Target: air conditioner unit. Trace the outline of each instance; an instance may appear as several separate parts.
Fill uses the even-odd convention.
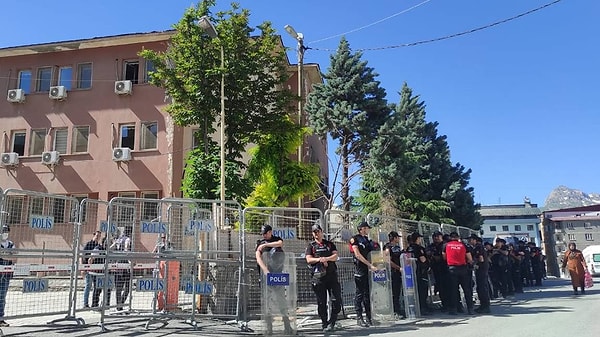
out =
[[[128,94],[132,94],[132,82],[129,80],[125,80],[121,81],[117,81],[115,82],[114,91],[116,94],[123,95]]]
[[[19,158],[18,153],[12,152],[8,153],[2,153],[0,156],[0,165],[3,166],[10,166],[17,165],[19,162]]]
[[[15,103],[21,103],[25,101],[25,93],[23,89],[9,89],[7,95],[7,101]]]
[[[42,164],[49,165],[54,165],[58,163],[60,156],[58,151],[49,151],[47,152],[43,152],[42,155]]]
[[[113,161],[127,161],[131,160],[131,149],[126,147],[124,148],[114,148],[113,150],[112,157]]]
[[[49,92],[49,98],[52,99],[59,100],[63,99],[67,97],[67,91],[65,87],[66,86],[51,86]]]

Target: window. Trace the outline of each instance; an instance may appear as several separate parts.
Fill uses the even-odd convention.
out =
[[[562,223],[558,222],[556,222],[555,225],[555,229],[558,230],[562,230]]]
[[[135,125],[129,124],[125,125],[121,125],[120,128],[120,142],[119,147],[128,147],[132,150],[134,149],[135,133]]]
[[[37,71],[37,80],[36,91],[41,92],[49,91],[51,85],[52,77],[52,68],[50,67],[45,67],[43,68],[39,68]]]
[[[570,230],[574,230],[574,226],[573,223],[569,222],[567,223],[566,224],[566,228]]]
[[[52,212],[54,219],[54,223],[65,223],[65,218],[66,204],[65,199],[55,198],[52,205]]]
[[[496,226],[490,226],[490,231],[494,232],[498,230],[497,229]]]
[[[507,225],[503,225],[502,227],[502,231],[509,231],[509,226]]]
[[[81,89],[87,89],[91,88],[92,84],[92,65],[93,64],[89,63],[78,64],[77,75],[77,87]]]
[[[585,233],[585,240],[589,241],[593,241],[593,237],[592,233]]]
[[[130,200],[122,200],[114,204],[115,208],[117,219],[115,219],[119,227],[123,227],[125,225],[129,225],[134,222],[135,207],[136,209],[134,202]],[[119,192],[117,197],[124,198],[135,198],[136,196],[135,192]]]
[[[12,152],[16,153],[20,156],[24,156],[25,142],[26,135],[25,131],[15,131],[17,132],[13,132],[12,139]]]
[[[61,154],[66,154],[67,152],[67,138],[69,135],[69,130],[66,128],[63,128],[59,129],[55,129],[54,132],[54,146],[52,146],[52,150],[57,151]]]
[[[62,67],[59,70],[58,86],[64,86],[67,90],[71,90],[72,86],[72,67]]]
[[[568,234],[568,240],[571,241],[576,241],[575,234]]]
[[[29,70],[24,70],[19,72],[18,79],[18,88],[22,89],[28,95],[31,91],[31,71]]]
[[[145,64],[144,79],[143,78],[144,83],[148,83],[150,80],[152,75],[150,74],[155,71],[155,67],[152,61],[148,60],[145,60]]]
[[[129,80],[134,84],[138,84],[139,66],[139,61],[135,60],[137,61],[125,61],[124,64],[124,76],[125,80]]]
[[[592,225],[591,222],[584,222],[584,228],[587,229],[592,229]]]
[[[41,155],[44,150],[45,150],[45,141],[46,133],[47,133],[46,129],[32,129],[31,132],[30,146],[29,155]]]
[[[89,126],[79,126],[73,128],[72,142],[72,146],[71,153],[84,153],[88,152]]]
[[[23,196],[9,195],[6,200],[8,213],[7,216],[7,224],[20,224],[22,215],[23,208],[24,198]]]
[[[141,122],[141,131],[140,148],[141,150],[152,149],[157,149],[157,122]]]
[[[159,204],[154,201],[152,202],[144,202],[142,207],[142,220],[149,221],[154,220],[158,218],[158,210]],[[159,197],[158,192],[142,192],[142,198],[147,199],[158,199]]]
[[[534,226],[532,225],[527,225],[527,231],[533,231],[534,230]]]
[[[199,141],[199,137],[200,137],[199,133],[199,129],[192,129],[192,139],[191,148],[194,149],[198,148],[200,142]]]
[[[521,225],[515,225],[515,231],[521,231]]]

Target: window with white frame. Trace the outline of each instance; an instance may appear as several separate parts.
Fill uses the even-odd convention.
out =
[[[60,86],[64,86],[67,90],[71,90],[72,86],[72,67],[68,66],[64,66],[59,68],[58,85]]]
[[[129,80],[134,84],[138,84],[139,76],[139,61],[137,60],[126,60],[123,65],[124,77],[125,80]]]
[[[574,226],[572,222],[567,222],[566,224],[566,228],[570,230],[574,230]]]
[[[120,127],[119,137],[120,139],[119,143],[119,147],[125,148],[126,147],[131,148],[129,149],[134,150],[135,138],[135,124],[121,124]]]
[[[90,126],[77,126],[73,127],[72,144],[71,149],[71,153],[87,153],[88,151],[89,127]]]
[[[591,229],[593,228],[591,222],[584,222],[584,228],[587,229]]]
[[[591,233],[585,233],[585,239],[588,241],[593,241],[593,234]]]
[[[83,63],[77,65],[77,88],[82,89],[88,89],[92,87],[92,64],[90,63]]]
[[[61,154],[66,154],[67,152],[68,129],[68,128],[58,128],[54,130],[53,149],[54,151],[58,151]]]
[[[521,231],[521,225],[515,225],[515,231]]]
[[[533,231],[534,229],[534,225],[527,225],[527,231]]]
[[[40,155],[44,152],[45,148],[45,142],[47,131],[46,129],[32,129],[31,131],[30,144],[29,155]]]
[[[31,87],[32,75],[31,70],[20,70],[18,76],[18,83],[17,87],[23,90],[25,94],[29,94],[31,91]]]
[[[20,156],[24,156],[26,133],[25,131],[14,131],[12,134],[12,147],[11,145],[12,152],[16,153]]]
[[[141,125],[140,150],[154,149],[158,148],[157,147],[157,122],[142,122]]]
[[[497,231],[497,227],[495,226],[490,226],[490,231],[494,232]]]
[[[150,80],[152,75],[150,74],[155,71],[155,67],[153,62],[149,60],[145,60],[144,79],[143,78],[144,83],[148,83]]]
[[[142,213],[142,220],[149,221],[156,220],[158,217],[158,202],[144,202],[142,208],[143,206]],[[142,198],[147,199],[159,199],[159,193],[155,191],[151,192],[142,192],[141,194]]]
[[[52,79],[52,67],[44,67],[38,69],[37,72],[36,91],[41,92],[45,92],[49,91],[51,85]]]
[[[575,234],[568,234],[568,240],[571,241],[576,241],[576,237]]]

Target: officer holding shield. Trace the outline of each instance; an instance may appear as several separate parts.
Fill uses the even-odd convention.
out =
[[[354,276],[356,289],[355,300],[355,309],[357,316],[357,325],[364,327],[368,327],[373,325],[371,313],[369,275],[368,271],[378,271],[377,267],[370,263],[367,258],[369,253],[376,249],[376,243],[369,239],[368,235],[370,227],[368,223],[364,221],[357,226],[358,234],[354,236],[350,239],[350,244],[353,255],[353,261],[355,266],[354,271]],[[366,320],[362,318],[363,306],[366,317]]]

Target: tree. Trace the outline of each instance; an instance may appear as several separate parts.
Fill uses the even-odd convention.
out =
[[[154,63],[155,68],[150,77],[150,83],[164,88],[172,101],[167,110],[177,124],[182,126],[197,125],[201,131],[198,137],[199,147],[188,155],[183,188],[185,195],[209,199],[218,199],[220,169],[218,152],[219,144],[211,138],[220,119],[220,96],[221,74],[225,76],[224,80],[226,101],[225,107],[226,139],[226,199],[244,200],[250,193],[253,182],[242,174],[248,166],[241,159],[249,143],[261,144],[273,130],[289,130],[288,119],[295,97],[287,90],[278,90],[274,88],[285,88],[284,84],[289,76],[287,70],[288,61],[280,39],[268,21],[257,26],[258,35],[252,36],[256,29],[249,27],[249,12],[233,3],[231,9],[211,15],[210,8],[215,5],[215,0],[206,0],[187,10],[180,21],[174,25],[175,30],[168,49],[164,52],[145,50],[140,55]],[[209,16],[217,31],[217,38],[210,38],[197,23],[202,16]],[[224,67],[220,67],[222,50]]]
[[[353,178],[361,174],[362,163],[368,155],[371,142],[376,139],[379,129],[389,115],[389,108],[385,99],[386,94],[384,89],[380,87],[380,82],[374,79],[378,76],[373,69],[367,66],[367,62],[361,60],[362,52],[352,53],[348,41],[343,37],[335,54],[330,57],[331,63],[324,77],[326,83],[315,85],[314,89],[308,96],[305,108],[308,114],[309,122],[315,133],[323,137],[330,136],[337,144],[336,153],[339,157],[331,194],[335,198],[335,185],[340,174],[340,197],[342,201],[342,209],[349,211],[351,206],[350,183]],[[333,201],[329,200],[330,206]]]

